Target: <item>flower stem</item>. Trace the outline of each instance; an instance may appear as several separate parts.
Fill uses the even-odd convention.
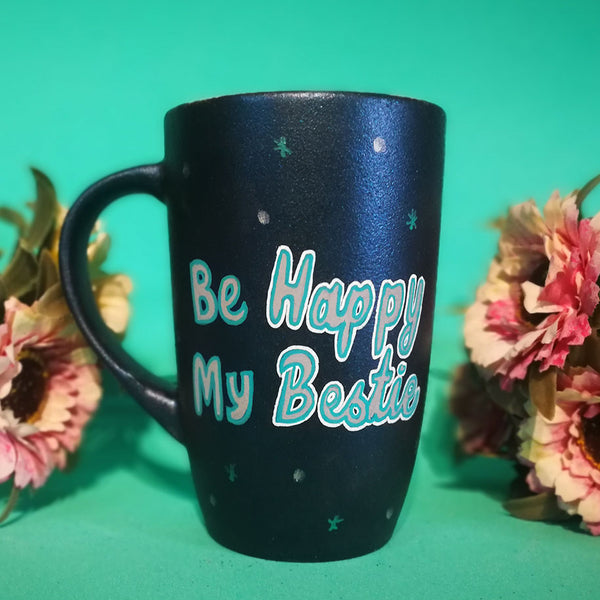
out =
[[[7,503],[3,511],[0,515],[0,524],[6,520],[16,505],[19,497],[20,489],[15,486],[14,485],[12,489]]]
[[[600,174],[599,174],[587,183],[577,192],[576,203],[579,208],[581,207],[583,201],[589,194],[600,182]]]

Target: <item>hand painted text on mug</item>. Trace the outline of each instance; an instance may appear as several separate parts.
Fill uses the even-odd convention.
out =
[[[195,409],[197,414],[201,416],[204,404],[207,408],[212,400],[215,417],[220,422],[223,418],[225,410],[229,423],[241,425],[249,419],[252,408],[254,385],[254,374],[251,370],[239,372],[240,386],[237,386],[238,372],[225,372],[225,389],[231,405],[225,409],[221,363],[219,356],[213,356],[206,362],[202,354],[196,352],[193,361],[193,378]],[[195,323],[202,325],[212,323],[219,315],[226,324],[234,326],[240,325],[246,320],[248,309],[246,302],[242,301],[238,308],[233,308],[240,296],[241,286],[237,277],[230,275],[223,278],[220,283],[217,295],[212,289],[212,273],[207,263],[198,259],[190,263],[191,285]]]
[[[343,426],[349,430],[358,430],[368,426],[411,419],[418,405],[420,389],[415,373],[406,377],[408,359],[413,349],[419,326],[425,286],[424,278],[411,275],[407,284],[404,280],[383,280],[376,303],[375,287],[371,281],[351,282],[346,289],[344,282],[336,278],[328,283],[320,283],[313,288],[313,278],[316,255],[313,250],[304,251],[294,271],[292,251],[286,246],[279,246],[267,294],[266,316],[269,327],[278,328],[284,324],[292,330],[299,330],[303,324],[313,333],[326,333],[333,336],[335,358],[339,362],[346,361],[352,349],[357,331],[365,327],[374,311],[375,319],[371,343],[371,357],[379,363],[369,374],[370,391],[365,393],[365,379],[357,380],[347,395],[340,381],[330,381],[319,394],[314,385],[319,369],[319,357],[309,346],[293,345],[280,352],[276,368],[281,381],[273,412],[272,423],[277,426],[287,427],[306,422],[316,411],[321,422],[328,427]],[[253,371],[225,372],[225,389],[231,405],[225,408],[220,358],[214,355],[207,363],[201,353],[195,353],[193,367],[195,406],[198,415],[212,402],[216,420],[222,420],[225,412],[228,421],[234,424],[243,424],[251,417],[254,377]],[[237,326],[245,321],[249,309],[244,301],[234,308],[240,297],[240,282],[232,275],[222,278],[216,295],[211,287],[212,277],[210,269],[204,261],[194,260],[190,266],[195,321],[199,324],[211,324],[219,315],[227,325]],[[394,347],[388,340],[389,333],[399,325],[403,320],[395,349],[401,363],[393,367]]]
[[[294,272],[292,251],[286,246],[279,246],[267,296],[266,316],[270,327],[277,328],[284,324],[292,330],[298,330],[303,324],[314,333],[333,335],[335,357],[339,363],[346,361],[351,351],[357,331],[365,327],[374,311],[375,320],[371,343],[371,357],[380,362],[369,374],[370,391],[365,393],[365,379],[358,380],[347,394],[339,381],[328,382],[319,394],[313,384],[319,372],[319,357],[309,346],[293,345],[281,352],[277,362],[277,371],[281,379],[272,419],[274,425],[286,427],[306,422],[316,411],[321,422],[328,427],[343,426],[349,430],[358,430],[368,426],[411,419],[418,404],[420,389],[416,375],[411,373],[404,381],[407,369],[406,360],[412,352],[419,327],[425,284],[423,277],[410,276],[408,286],[404,280],[385,280],[381,283],[376,307],[376,293],[372,281],[352,282],[347,286],[337,278],[328,283],[320,283],[313,288],[313,278],[316,256],[313,250],[304,251]],[[403,324],[398,336],[396,352],[401,361],[394,369],[392,364],[394,349],[388,342],[388,334],[398,326],[403,317]]]

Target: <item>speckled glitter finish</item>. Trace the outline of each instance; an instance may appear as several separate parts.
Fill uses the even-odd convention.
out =
[[[419,438],[428,374],[436,277],[444,146],[444,113],[435,105],[415,100],[370,94],[294,92],[230,96],[183,105],[170,111],[165,119],[166,157],[151,175],[157,182],[152,191],[168,208],[178,370],[178,391],[159,386],[134,364],[125,362],[95,333],[97,322],[85,328],[95,347],[109,355],[107,363],[123,381],[137,381],[128,388],[188,449],[194,481],[207,528],[217,541],[240,552],[278,560],[319,561],[352,557],[380,548],[391,536],[409,484]],[[103,195],[101,187],[83,195],[79,212],[91,219],[109,200],[89,200]],[[67,291],[79,321],[88,322],[87,311],[77,305],[78,292]],[[68,289],[72,288],[70,258],[65,259]]]

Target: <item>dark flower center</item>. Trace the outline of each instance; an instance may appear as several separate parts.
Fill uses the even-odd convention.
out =
[[[19,355],[18,359],[22,365],[22,369],[18,376],[13,379],[11,389],[8,395],[0,400],[0,404],[3,409],[10,409],[16,418],[22,422],[31,420],[39,411],[44,401],[48,374],[44,362],[38,353],[26,351]]]
[[[581,431],[582,435],[580,439],[583,449],[586,455],[596,466],[600,466],[600,414],[590,418],[582,418],[581,423]]]
[[[539,265],[534,270],[530,275],[528,279],[533,283],[541,287],[544,287],[548,273],[549,268],[550,264],[548,259],[544,257]]]

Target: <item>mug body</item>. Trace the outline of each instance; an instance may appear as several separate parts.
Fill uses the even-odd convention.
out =
[[[351,93],[290,92],[230,96],[182,105],[168,112],[165,121],[164,195],[168,210],[178,377],[179,416],[199,501],[209,533],[223,545],[250,555],[280,560],[319,561],[352,557],[377,549],[390,538],[406,494],[418,445],[426,392],[432,331],[439,232],[444,144],[444,111],[423,101],[388,96]]]

